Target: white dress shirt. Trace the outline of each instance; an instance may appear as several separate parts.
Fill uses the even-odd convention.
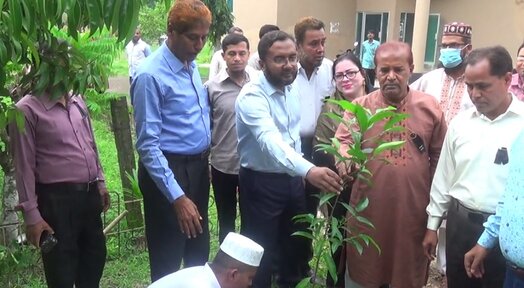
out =
[[[214,273],[211,269],[207,263],[203,266],[192,267],[180,270],[171,274],[167,275],[151,284],[148,288],[217,288],[221,288],[221,287]]]
[[[332,74],[332,68],[333,62],[325,57],[320,66],[316,68],[311,75],[310,79],[307,78],[306,71],[299,65],[297,77],[293,84],[297,87],[299,95],[301,119],[300,120],[300,137],[313,137],[317,121],[324,103],[323,100],[327,97],[333,94],[335,89]]]
[[[222,55],[223,51],[224,50],[220,49],[213,54],[210,64],[209,69],[209,73],[208,78],[211,79],[215,78],[216,76],[220,74],[220,72],[225,71],[227,67],[225,60],[224,60]]]
[[[492,120],[482,115],[474,108],[461,113],[452,121],[448,129],[432,184],[430,195],[430,202],[427,208],[428,218],[427,229],[437,230],[444,214],[449,209],[452,198],[457,199],[462,205],[473,210],[488,213],[493,213],[504,189],[508,172],[508,164],[512,159],[506,164],[496,164],[495,159],[498,151],[502,148],[506,148],[508,156],[514,141],[524,125],[524,104],[512,95],[512,101],[506,112]]]
[[[301,140],[299,136],[300,120],[300,108],[298,94],[293,85],[286,86],[283,91],[275,88],[267,79],[263,73],[258,73],[258,77],[256,77],[250,82],[244,85],[236,101],[236,123],[238,139],[238,152],[240,156],[240,166],[261,172],[272,173],[286,173],[292,176],[300,176],[305,177],[307,173],[314,165],[303,158],[301,154]]]
[[[139,39],[136,44],[131,41],[126,45],[125,49],[128,61],[129,69],[129,77],[133,77],[137,70],[137,68],[142,61],[151,54],[151,50],[149,45],[144,40]]]

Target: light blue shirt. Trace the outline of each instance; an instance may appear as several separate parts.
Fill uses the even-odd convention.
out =
[[[240,157],[240,163],[242,167],[261,172],[276,173],[286,173],[292,176],[300,176],[305,177],[307,173],[314,165],[301,157],[301,145],[299,133],[300,129],[300,106],[297,89],[292,85],[286,86],[283,91],[277,89],[267,81],[264,72],[260,74],[243,87],[236,101],[236,123],[238,139],[238,150]]]
[[[194,62],[187,67],[163,44],[141,64],[131,87],[136,127],[137,141],[136,145],[140,160],[161,192],[172,202],[185,193],[176,181],[163,152],[187,155],[198,154],[209,148],[210,144],[210,110],[207,91],[202,84],[201,78]]]
[[[375,69],[374,57],[375,55],[376,50],[380,44],[380,42],[376,40],[373,40],[370,44],[369,40],[367,40],[362,43],[362,45],[361,60],[363,68],[366,69]]]
[[[489,217],[487,221],[484,225],[485,229],[478,241],[479,245],[490,249],[497,245],[497,240],[499,240],[501,250],[505,258],[511,262],[522,268],[524,267],[524,148],[524,133],[522,131],[514,143],[509,156],[509,171],[505,191],[496,209],[496,214]]]

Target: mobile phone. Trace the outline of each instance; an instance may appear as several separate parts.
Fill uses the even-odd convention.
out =
[[[39,243],[42,253],[47,253],[51,251],[56,245],[58,242],[57,238],[52,234],[51,234],[46,230],[44,230],[41,235]]]

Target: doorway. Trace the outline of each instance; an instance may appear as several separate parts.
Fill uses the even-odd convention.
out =
[[[356,40],[359,44],[357,48],[358,49],[358,53],[360,56],[361,49],[359,49],[361,45],[360,44],[367,40],[367,31],[372,30],[376,31],[375,39],[382,43],[387,42],[387,35],[389,12],[357,12],[356,35]]]

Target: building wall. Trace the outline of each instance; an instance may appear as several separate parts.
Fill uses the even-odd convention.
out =
[[[441,26],[449,22],[457,21],[464,22],[471,25],[473,30],[472,43],[474,48],[496,45],[501,45],[508,49],[514,60],[517,53],[517,49],[523,40],[519,36],[518,30],[515,24],[515,15],[514,11],[515,7],[514,1],[473,0],[433,0],[431,3],[431,13],[440,13],[441,17]],[[439,40],[442,32],[442,27],[439,34]]]
[[[355,21],[356,9],[355,0],[330,0],[327,6],[325,1],[311,0],[283,0],[278,2],[278,24],[281,29],[294,36],[294,25],[301,18],[307,16],[312,16],[323,21],[325,25],[325,31],[327,36],[326,47],[326,57],[333,59],[335,55],[353,47],[356,19]]]
[[[256,51],[259,40],[258,35],[260,27],[265,24],[273,24],[278,25],[277,18],[278,0],[265,0],[261,1],[257,0],[238,0],[233,2],[233,14],[235,17],[234,25],[243,29],[245,35],[250,42],[251,53],[252,52]]]

